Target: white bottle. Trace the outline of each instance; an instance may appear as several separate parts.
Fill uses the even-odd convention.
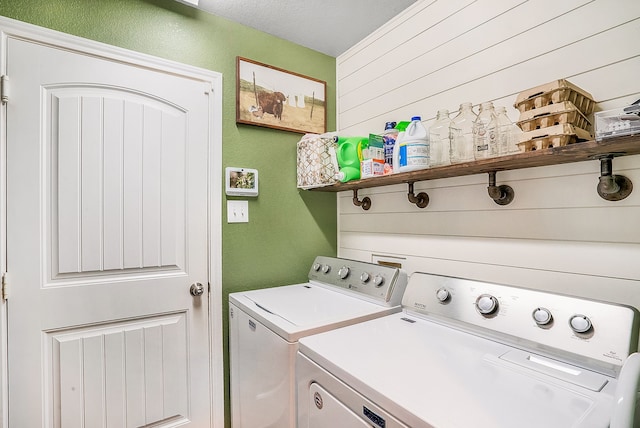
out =
[[[394,147],[393,156],[394,173],[405,172],[428,168],[429,164],[430,149],[428,135],[426,128],[422,124],[420,116],[414,116],[405,131],[399,134]]]
[[[430,167],[449,165],[450,163],[450,149],[451,145],[450,140],[450,129],[451,121],[449,117],[449,111],[445,109],[438,111],[436,120],[429,129],[430,157]]]
[[[395,128],[397,124],[396,122],[386,122],[384,132],[382,136],[383,137],[384,159],[385,159],[384,172],[386,174],[393,172],[393,151],[397,138],[398,140],[399,131]]]

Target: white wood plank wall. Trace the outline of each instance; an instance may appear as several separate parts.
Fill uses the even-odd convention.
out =
[[[640,27],[640,2],[636,0],[420,0],[337,59],[338,129],[345,135],[363,135],[382,131],[386,121],[409,120],[412,115],[420,115],[428,128],[439,109],[447,108],[454,117],[461,102],[471,102],[476,106],[485,100],[506,108],[514,123],[520,115],[513,105],[519,92],[563,77],[592,94],[600,111],[623,106],[640,98]],[[416,183],[416,192],[427,191],[431,200],[428,207],[422,210],[407,202],[406,186],[400,185],[361,190],[358,195],[371,197],[374,205],[367,213],[351,203],[352,192],[338,193],[339,256],[371,261],[381,257],[399,257],[409,272],[418,270],[502,282],[630,304],[640,308],[640,155],[613,159],[614,172],[628,176],[636,188],[624,201],[607,202],[596,193],[600,163],[593,161],[497,173],[498,184],[507,183],[515,189],[515,200],[508,206],[497,206],[487,195],[488,176],[484,174]]]

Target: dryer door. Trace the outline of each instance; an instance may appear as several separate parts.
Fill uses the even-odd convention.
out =
[[[316,383],[313,383],[310,387],[309,402],[309,428],[323,428],[330,427],[353,428],[370,428],[372,425],[366,422],[332,395]]]

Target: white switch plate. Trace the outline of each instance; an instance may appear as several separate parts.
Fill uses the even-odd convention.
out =
[[[227,219],[228,223],[240,223],[249,221],[248,210],[248,201],[244,200],[227,200]]]

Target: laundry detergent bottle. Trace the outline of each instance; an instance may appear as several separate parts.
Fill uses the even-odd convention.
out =
[[[393,154],[393,173],[405,172],[428,168],[429,164],[430,150],[428,133],[421,121],[421,116],[414,116],[404,132],[400,132],[396,141]]]
[[[343,182],[360,179],[360,163],[362,159],[361,151],[363,143],[367,143],[369,138],[359,137],[339,137],[337,141],[337,148],[336,153],[339,166],[339,171],[336,178]]]

